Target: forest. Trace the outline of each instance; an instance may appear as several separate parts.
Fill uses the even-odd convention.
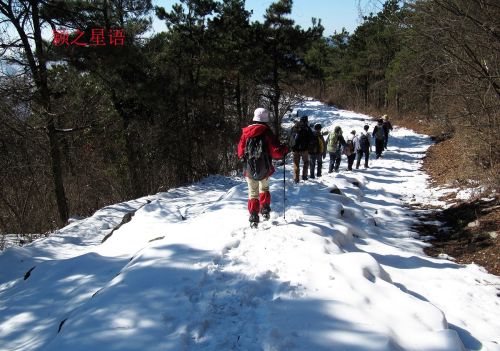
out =
[[[0,233],[45,233],[65,225],[71,217],[86,217],[103,206],[163,191],[198,180],[210,174],[233,174],[239,168],[236,147],[242,127],[247,125],[255,108],[262,106],[271,110],[274,131],[279,134],[282,117],[304,96],[311,96],[343,109],[390,115],[395,120],[432,126],[438,139],[456,140],[452,157],[460,161],[456,179],[497,190],[500,183],[499,113],[500,91],[500,6],[496,0],[387,0],[378,12],[365,14],[362,23],[351,33],[344,30],[325,37],[321,19],[313,17],[309,28],[299,27],[290,17],[293,7],[293,0],[278,0],[268,7],[263,22],[252,22],[244,0],[181,0],[170,9],[153,6],[151,0],[0,0]],[[150,33],[152,15],[166,22],[168,31],[154,34]]]

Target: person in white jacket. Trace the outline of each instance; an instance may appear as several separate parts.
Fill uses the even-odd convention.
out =
[[[359,169],[360,162],[363,155],[365,160],[364,165],[365,168],[369,168],[368,164],[369,156],[371,145],[370,141],[369,126],[365,124],[364,131],[356,138],[355,147],[357,158],[356,169]]]

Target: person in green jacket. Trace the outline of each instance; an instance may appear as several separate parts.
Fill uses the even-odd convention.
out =
[[[329,154],[329,173],[333,173],[333,170],[338,173],[341,160],[342,150],[344,146],[345,148],[346,143],[344,138],[342,134],[342,130],[340,126],[336,126],[333,132],[330,132],[326,141],[327,146],[327,150]]]
[[[317,164],[316,176],[321,178],[323,160],[326,156],[326,143],[324,138],[321,132],[322,126],[321,124],[317,123],[314,126],[314,135],[310,144],[309,149],[310,162],[309,165],[309,177],[313,179],[315,178],[315,169]]]

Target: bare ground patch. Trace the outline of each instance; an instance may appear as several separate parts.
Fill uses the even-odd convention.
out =
[[[430,257],[445,254],[454,258],[456,262],[466,264],[475,263],[484,267],[488,272],[500,276],[500,211],[498,191],[494,185],[499,183],[493,178],[498,177],[496,170],[490,170],[488,174],[478,166],[470,156],[466,154],[467,147],[456,135],[445,133],[437,126],[430,126],[415,120],[399,120],[394,123],[415,130],[420,133],[431,135],[436,142],[428,150],[423,165],[424,171],[430,175],[433,186],[452,186],[462,190],[483,184],[484,192],[468,200],[457,200],[455,192],[450,193],[439,199],[453,205],[445,210],[427,205],[413,208],[421,210],[427,210],[428,214],[420,218],[422,222],[415,228],[424,236],[431,236],[436,239],[429,240],[432,246],[424,250]],[[442,222],[443,226],[428,223],[436,220]]]

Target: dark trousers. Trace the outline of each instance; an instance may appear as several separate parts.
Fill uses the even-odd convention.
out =
[[[341,155],[340,151],[338,152],[329,152],[329,173],[332,173],[334,169],[337,173],[338,172],[341,160]]]
[[[379,158],[381,155],[384,149],[384,145],[385,139],[375,139],[376,153],[376,158]]]
[[[322,154],[310,154],[309,173],[309,177],[311,178],[315,178],[315,168],[317,164],[317,171],[316,175],[319,177],[321,176],[322,168]]]
[[[384,143],[384,149],[387,149],[388,139],[389,134],[387,133],[385,134]]]
[[[354,151],[351,155],[347,156],[348,166],[348,170],[351,171],[352,169],[353,164],[356,157],[356,153]]]
[[[365,161],[365,165],[364,163],[365,168],[368,168],[369,152],[368,148],[367,150],[361,150],[357,151],[357,158],[356,169],[358,169],[360,164],[360,162],[364,154]]]

